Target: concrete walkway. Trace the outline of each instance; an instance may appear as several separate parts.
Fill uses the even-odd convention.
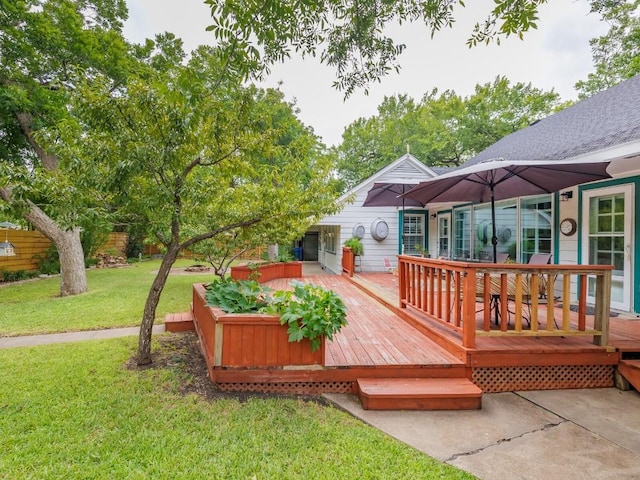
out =
[[[563,390],[484,394],[482,410],[472,411],[367,411],[362,408],[356,396],[342,394],[325,394],[328,400],[367,423],[435,458],[462,469],[486,480],[592,480],[640,480],[640,395],[634,391],[623,392],[612,388],[603,389]]]
[[[0,349],[5,348],[45,345],[47,344],[76,342],[85,340],[104,339],[128,336],[134,336],[139,334],[139,327],[129,327],[125,328],[118,328],[102,330],[87,331],[52,334],[12,337],[0,337]],[[156,334],[164,333],[165,329],[164,323],[153,327],[153,333]]]

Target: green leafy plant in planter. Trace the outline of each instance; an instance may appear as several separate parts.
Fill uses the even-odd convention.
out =
[[[217,306],[226,313],[254,313],[258,311],[269,303],[269,295],[273,290],[260,284],[254,280],[243,280],[237,281],[230,278],[224,278],[215,282],[208,284],[206,288],[206,298],[208,306]]]
[[[295,280],[291,282],[294,291],[278,291],[274,293],[268,305],[261,310],[267,313],[279,314],[283,325],[288,324],[289,342],[299,341],[305,338],[309,338],[312,351],[316,351],[321,345],[322,336],[331,339],[346,323],[346,306],[340,297],[334,292],[315,285],[303,283]]]
[[[352,249],[354,255],[357,256],[362,256],[364,252],[362,241],[358,238],[356,237],[352,237],[344,242],[344,246]]]

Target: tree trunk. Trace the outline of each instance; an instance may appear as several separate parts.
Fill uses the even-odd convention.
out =
[[[88,290],[83,249],[80,238],[80,229],[77,227],[70,231],[62,232],[55,243],[59,256],[61,272],[60,296],[69,296],[83,293]]]
[[[24,216],[35,228],[49,238],[56,247],[59,255],[61,273],[60,296],[67,296],[80,294],[87,291],[86,273],[83,248],[80,239],[80,227],[75,227],[70,230],[63,230],[35,204],[28,202],[30,209]]]
[[[178,245],[171,245],[164,256],[161,264],[148,295],[145,305],[140,331],[139,338],[137,360],[137,365],[147,365],[152,363],[151,354],[151,348],[152,330],[156,314],[157,306],[172,266],[176,259],[180,249]]]

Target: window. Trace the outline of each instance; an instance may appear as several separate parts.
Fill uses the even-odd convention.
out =
[[[549,194],[544,196],[522,199],[521,204],[521,256],[520,261],[527,264],[533,254],[542,253],[552,253],[552,219],[551,198]]]
[[[440,214],[438,217],[438,251],[437,253],[438,257],[443,257],[450,258],[450,226],[451,216],[449,212],[445,214]]]
[[[464,207],[466,208],[456,209],[454,213],[454,238],[453,257],[462,260],[467,260],[471,258],[471,207]]]
[[[424,225],[424,214],[412,214],[404,213],[403,228],[404,254],[411,255],[421,254],[425,244]]]
[[[507,253],[512,260],[516,260],[517,240],[516,241],[517,223],[517,204],[515,200],[507,201],[496,203],[495,208],[495,232],[497,240],[497,253]],[[474,238],[473,236],[474,253],[473,258],[480,261],[489,262],[493,262],[493,248],[492,239],[494,232],[491,209],[490,204],[484,204],[474,208],[473,228]]]
[[[327,226],[324,235],[324,240],[325,250],[327,253],[331,253],[336,254],[336,246],[338,242],[339,236],[339,226]]]

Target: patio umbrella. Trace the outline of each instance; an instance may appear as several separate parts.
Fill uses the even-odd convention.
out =
[[[402,196],[406,198],[422,202],[423,204],[459,201],[464,201],[480,203],[491,201],[493,259],[495,264],[497,256],[497,240],[495,214],[495,200],[555,192],[567,187],[611,177],[606,170],[610,162],[596,161],[557,161],[553,163],[546,161],[508,161],[501,159],[492,159],[459,169],[420,183]]]
[[[368,192],[367,197],[363,203],[364,207],[383,206],[395,206],[404,208],[405,206],[416,207],[424,207],[424,203],[411,199],[406,199],[400,196],[413,188],[418,184],[414,180],[410,183],[375,183]]]

